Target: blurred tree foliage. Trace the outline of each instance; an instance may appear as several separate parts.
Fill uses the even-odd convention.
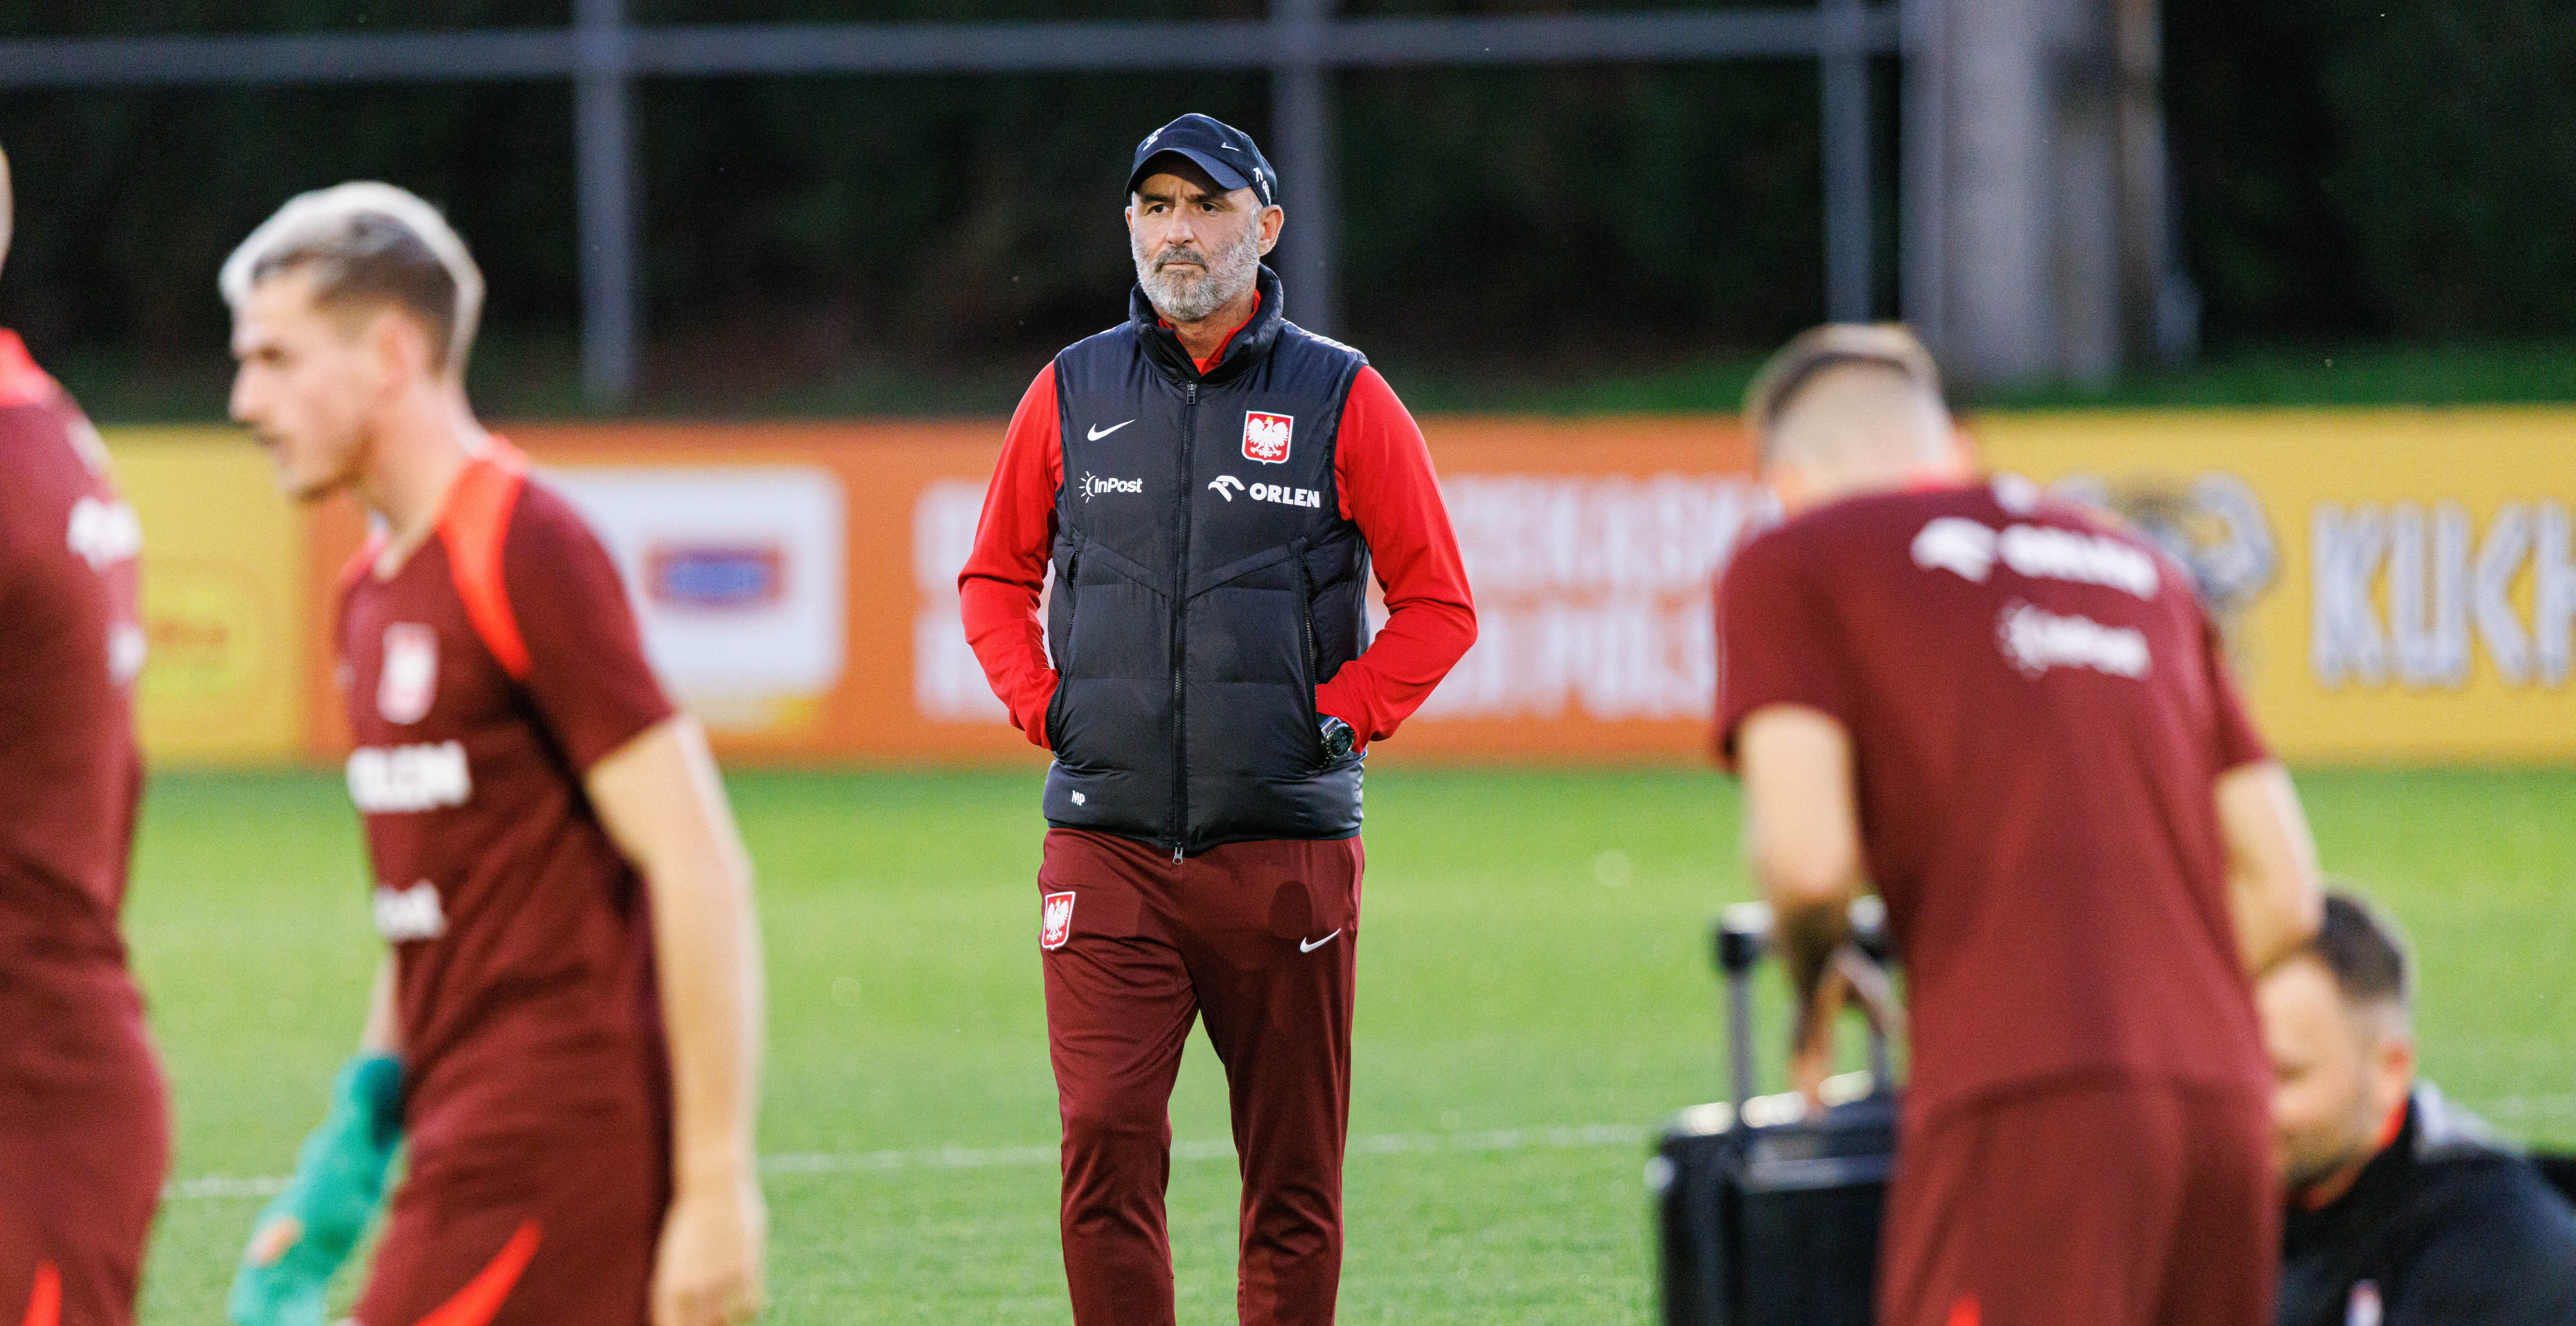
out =
[[[1162,73],[1001,78],[654,80],[639,95],[648,305],[662,372],[811,378],[852,363],[1014,365],[1118,317],[1129,274],[1116,192],[1135,138],[1182,109],[1203,109],[1266,136],[1269,94],[1261,76]],[[1778,63],[1547,70],[1361,71],[1338,78],[1345,302],[1350,336],[1381,353],[1462,361],[1589,366],[1762,344],[1816,316],[1821,295],[1814,74]],[[2428,0],[2383,14],[2363,0],[2167,0],[2174,142],[2188,253],[2216,340],[2387,335],[2429,338],[2564,333],[2576,320],[2576,57],[2576,9],[2565,0]],[[232,244],[289,194],[355,176],[392,179],[445,206],[492,277],[491,329],[498,340],[568,338],[578,306],[568,88],[544,83],[0,94],[0,135],[16,165],[23,216],[0,293],[0,315],[45,348],[110,345],[177,362],[218,352],[226,328],[212,273]],[[0,9],[0,36],[560,25],[568,0],[23,0]],[[629,0],[638,23],[1057,17],[1260,17],[1264,0]],[[1351,0],[1345,12],[1486,12],[1570,7],[1508,0]],[[1892,180],[1893,78],[1881,70],[1882,180]],[[1676,0],[1582,0],[1575,8],[1671,7]],[[1882,199],[1882,250],[1892,248],[1892,199]]]
[[[2425,342],[2568,335],[2576,321],[2576,125],[2576,5],[2566,0],[2166,0],[2167,105],[2181,201],[2185,258],[2204,292],[2207,334],[2218,343],[2376,335]]]
[[[1259,75],[1156,75],[648,80],[638,96],[649,312],[663,372],[809,376],[852,361],[1019,362],[1120,317],[1129,272],[1118,192],[1135,139],[1182,109],[1202,109],[1266,136],[1269,90]],[[1521,71],[1355,73],[1339,80],[1345,289],[1350,334],[1378,348],[1488,361],[1580,354],[1595,361],[1767,340],[1813,316],[1820,282],[1814,73],[1785,63]],[[225,325],[211,277],[227,248],[288,194],[350,177],[389,178],[447,207],[492,278],[489,326],[497,338],[568,336],[578,304],[568,92],[561,84],[19,93],[0,96],[0,137],[14,153],[25,216],[0,295],[0,313],[44,346],[121,345],[173,359],[220,347]],[[44,0],[0,21],[0,35],[561,24],[570,1],[416,0],[399,7],[353,0]],[[975,4],[880,0],[860,14],[844,0],[632,0],[636,22],[788,21],[842,18],[1260,17],[1262,0],[988,0]]]

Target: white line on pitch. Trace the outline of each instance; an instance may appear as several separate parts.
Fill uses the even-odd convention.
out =
[[[1383,1155],[1449,1152],[1504,1152],[1525,1150],[1637,1146],[1647,1140],[1649,1129],[1615,1124],[1448,1133],[1392,1133],[1351,1138],[1346,1149],[1350,1154]],[[1059,1163],[1059,1147],[1051,1144],[992,1148],[944,1147],[915,1150],[780,1153],[762,1158],[764,1173],[811,1174],[1004,1167],[1052,1167]],[[283,1177],[205,1176],[172,1182],[164,1192],[169,1199],[243,1199],[271,1197],[286,1185]],[[1175,1162],[1199,1162],[1233,1159],[1236,1153],[1231,1140],[1178,1140],[1171,1150]]]

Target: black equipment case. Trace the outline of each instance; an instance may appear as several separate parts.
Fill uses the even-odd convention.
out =
[[[1898,1107],[1883,1028],[1872,1020],[1870,1073],[1831,1080],[1822,1117],[1810,1117],[1798,1095],[1755,1097],[1750,977],[1770,937],[1771,913],[1759,903],[1729,908],[1716,927],[1717,962],[1724,974],[1733,1099],[1683,1110],[1667,1126],[1646,1172],[1656,1211],[1663,1319],[1667,1326],[1870,1326],[1881,1215],[1895,1153]],[[1861,952],[1882,965],[1887,958],[1882,912],[1873,898],[1854,908],[1855,933]]]

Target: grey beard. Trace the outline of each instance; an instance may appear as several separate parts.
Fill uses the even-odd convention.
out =
[[[2363,1142],[2341,1154],[2326,1158],[2310,1160],[2303,1165],[2294,1160],[2288,1173],[2283,1176],[2284,1190],[2295,1195],[2315,1186],[2350,1166],[2366,1163],[2377,1153],[2367,1142]]]
[[[1240,242],[1208,259],[1204,275],[1186,276],[1156,270],[1152,257],[1134,240],[1131,245],[1138,277],[1150,303],[1163,318],[1175,323],[1193,323],[1205,318],[1251,289],[1257,277],[1260,255],[1257,229],[1247,227]],[[1186,253],[1201,257],[1208,256],[1196,249],[1166,250],[1165,257]]]

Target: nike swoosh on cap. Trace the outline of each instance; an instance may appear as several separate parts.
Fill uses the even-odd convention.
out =
[[[1105,428],[1093,427],[1087,430],[1087,439],[1095,441],[1133,423],[1134,418]]]
[[[1300,947],[1301,953],[1310,953],[1330,942],[1342,932],[1339,928],[1321,939],[1312,941],[1300,941]]]

